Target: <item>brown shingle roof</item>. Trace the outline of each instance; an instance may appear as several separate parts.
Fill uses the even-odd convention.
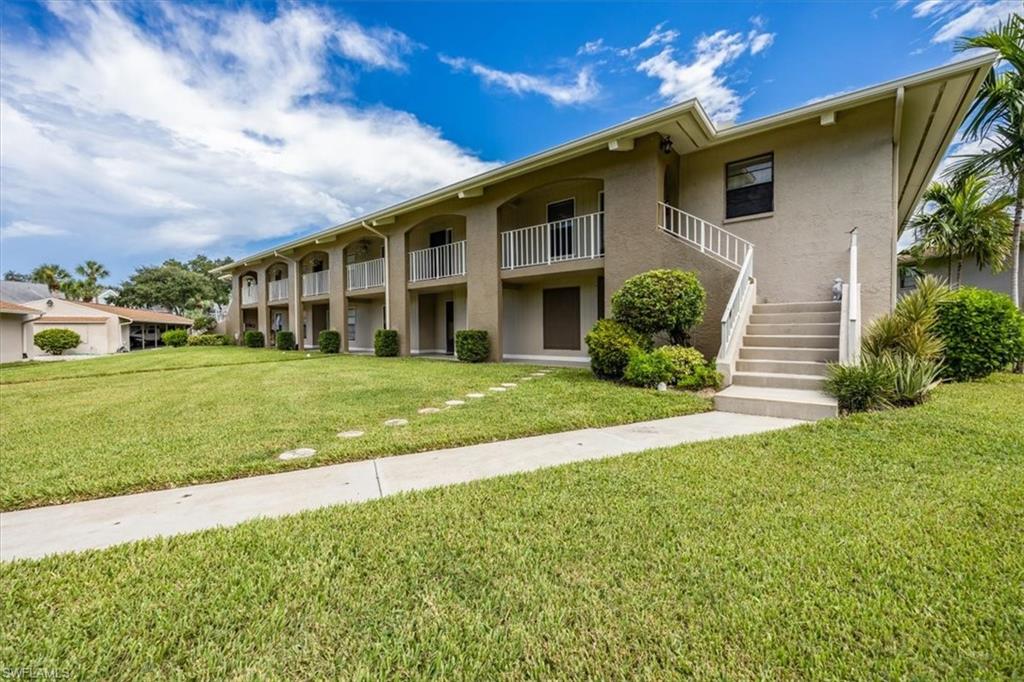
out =
[[[71,316],[49,315],[45,315],[39,319],[32,322],[37,325],[58,324],[104,324],[111,318],[98,316]]]
[[[0,300],[0,312],[16,313],[23,314],[38,314],[42,311],[29,307],[6,301]]]
[[[75,302],[77,305],[81,305],[129,319],[134,322],[185,325],[189,326],[193,324],[191,319],[172,314],[147,310],[101,304],[97,303]]]

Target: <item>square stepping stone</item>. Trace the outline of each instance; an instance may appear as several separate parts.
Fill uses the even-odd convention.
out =
[[[278,459],[284,461],[311,457],[316,454],[316,450],[311,448],[298,448],[281,453],[278,455]]]

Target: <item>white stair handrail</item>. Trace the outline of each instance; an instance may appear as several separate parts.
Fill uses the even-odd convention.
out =
[[[745,308],[744,303],[753,282],[753,245],[747,251],[721,320],[721,341],[718,359],[725,361],[731,357],[731,343],[741,320],[741,314]]]
[[[854,227],[850,232],[849,265],[849,280],[843,287],[843,299],[840,337],[842,341],[840,349],[840,363],[847,365],[859,364],[860,358],[861,334],[861,319],[860,287],[858,267],[858,228]]]
[[[662,202],[658,202],[659,210],[659,220],[658,227],[703,253],[737,270],[741,270],[748,254],[754,248],[752,243],[705,220]]]

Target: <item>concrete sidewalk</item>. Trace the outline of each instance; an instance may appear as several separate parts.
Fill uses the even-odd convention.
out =
[[[430,488],[679,444],[768,431],[806,423],[795,420],[717,412],[706,413],[597,429],[588,429],[294,471],[0,514],[0,560],[7,561],[110,546],[142,539],[186,533],[219,526],[229,526],[260,517],[275,517],[336,504],[362,502],[401,492]]]

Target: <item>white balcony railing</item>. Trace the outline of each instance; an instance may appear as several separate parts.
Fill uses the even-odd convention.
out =
[[[256,304],[258,301],[258,288],[255,282],[252,284],[243,286],[241,290],[241,299],[242,305]]]
[[[288,293],[289,287],[289,278],[283,278],[285,279],[270,281],[268,284],[268,301],[272,302],[277,301],[286,300],[290,297]]]
[[[380,287],[384,287],[385,275],[384,258],[380,258],[347,265],[347,289],[351,291]]]
[[[501,232],[502,257],[501,269],[513,269],[573,260],[601,258],[604,254],[604,212],[597,212],[563,220]]]
[[[737,270],[743,270],[747,253],[753,249],[752,243],[711,223],[659,201],[659,228],[669,233],[705,254]]]
[[[313,296],[327,294],[329,291],[329,270],[323,270],[318,272],[305,273],[302,277],[302,292],[303,296]]]
[[[466,241],[462,240],[457,242],[409,252],[409,281],[414,282],[444,278],[464,275],[466,271]]]

